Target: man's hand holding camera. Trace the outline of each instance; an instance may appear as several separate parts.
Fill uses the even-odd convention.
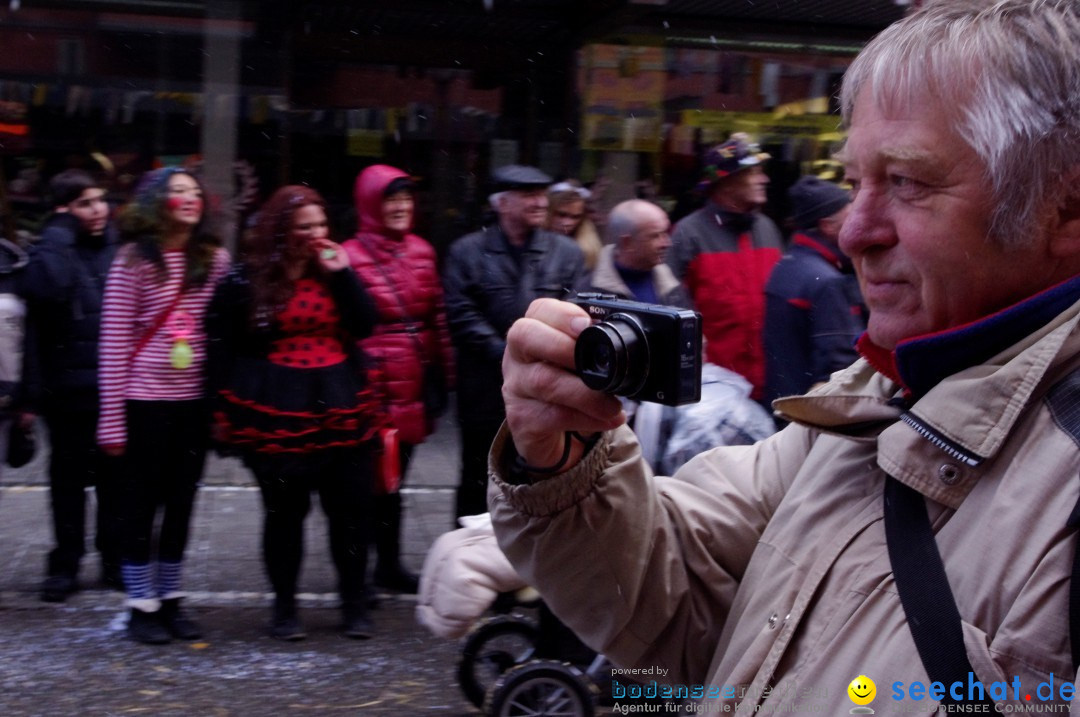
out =
[[[552,299],[538,299],[531,304],[525,316],[511,327],[503,360],[503,393],[508,424],[518,454],[531,466],[550,466],[558,464],[564,453],[568,431],[589,435],[616,428],[627,420],[620,402],[615,396],[589,389],[575,372],[574,350],[577,337],[591,323],[588,314],[576,304]],[[561,469],[568,470],[580,460],[586,449],[581,442],[572,439],[569,457]]]

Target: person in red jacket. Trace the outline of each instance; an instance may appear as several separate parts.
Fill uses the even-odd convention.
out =
[[[414,448],[430,434],[442,407],[437,406],[440,388],[443,392],[452,373],[452,353],[435,251],[427,241],[412,233],[414,210],[413,182],[404,171],[385,165],[374,165],[362,171],[355,182],[354,195],[360,231],[344,244],[352,266],[376,303],[378,318],[373,334],[359,343],[374,364],[373,385],[380,387],[399,440],[400,476],[404,478]],[[377,557],[373,580],[377,586],[406,593],[417,592],[417,577],[400,563],[401,496],[396,489],[374,499],[374,539]]]
[[[701,186],[705,189],[708,199],[704,206],[678,222],[671,236],[672,246],[666,258],[676,276],[685,283],[697,310],[701,312],[708,361],[741,374],[754,386],[753,398],[761,400],[763,393],[765,366],[762,339],[765,305],[764,287],[774,266],[781,256],[782,236],[773,222],[759,211],[766,201],[766,186],[769,181],[761,164],[767,158],[745,135],[735,134],[729,140],[708,150],[704,156]]]

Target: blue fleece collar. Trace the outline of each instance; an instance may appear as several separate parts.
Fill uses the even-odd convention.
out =
[[[1052,320],[1080,299],[1080,275],[1054,286],[1007,308],[976,321],[950,329],[901,341],[892,353],[891,361],[885,359],[887,352],[873,344],[865,333],[858,341],[857,347],[862,355],[882,373],[903,385],[908,393],[916,398],[921,397],[946,377],[978,364],[1003,351]]]

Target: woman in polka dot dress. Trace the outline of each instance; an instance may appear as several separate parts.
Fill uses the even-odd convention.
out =
[[[225,450],[239,453],[258,480],[265,510],[263,557],[275,597],[269,633],[278,639],[297,640],[305,636],[297,615],[295,595],[303,551],[303,522],[310,508],[310,493],[317,490],[329,524],[330,549],[338,574],[344,621],[343,631],[348,637],[367,638],[373,633],[365,596],[372,468],[371,442],[384,422],[380,405],[365,382],[364,362],[355,342],[372,332],[375,306],[350,268],[345,252],[329,239],[324,199],[316,192],[304,186],[285,186],[264,204],[237,263],[216,291],[207,319],[210,355],[209,388],[215,398],[214,437]]]

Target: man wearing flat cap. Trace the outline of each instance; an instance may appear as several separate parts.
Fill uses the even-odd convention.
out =
[[[775,267],[765,287],[766,301],[764,340],[766,367],[765,397],[770,401],[783,396],[801,395],[817,384],[827,381],[833,372],[846,368],[859,358],[853,343],[866,327],[866,314],[851,260],[838,248],[839,233],[850,210],[850,194],[837,185],[814,176],[806,176],[799,179],[788,191],[797,230],[792,236],[790,249]]]
[[[781,256],[782,236],[773,222],[759,211],[766,201],[765,188],[769,181],[761,166],[768,155],[762,154],[743,134],[735,134],[729,140],[710,149],[705,155],[701,185],[707,193],[708,200],[704,206],[678,222],[672,236],[672,246],[667,261],[675,273],[686,285],[697,310],[702,313],[707,360],[743,375],[754,387],[753,398],[761,399],[764,380],[764,363],[761,337],[764,313],[764,286],[771,270]]]
[[[496,224],[461,238],[452,244],[445,266],[445,296],[448,321],[457,354],[458,412],[462,442],[462,469],[456,504],[456,517],[486,512],[487,453],[505,415],[501,393],[502,381],[501,365],[507,331],[513,322],[523,316],[532,300],[543,297],[562,298],[584,275],[584,255],[572,239],[543,229],[548,209],[547,189],[553,180],[534,166],[508,165],[495,170],[492,176],[495,192],[489,199],[499,218]]]

